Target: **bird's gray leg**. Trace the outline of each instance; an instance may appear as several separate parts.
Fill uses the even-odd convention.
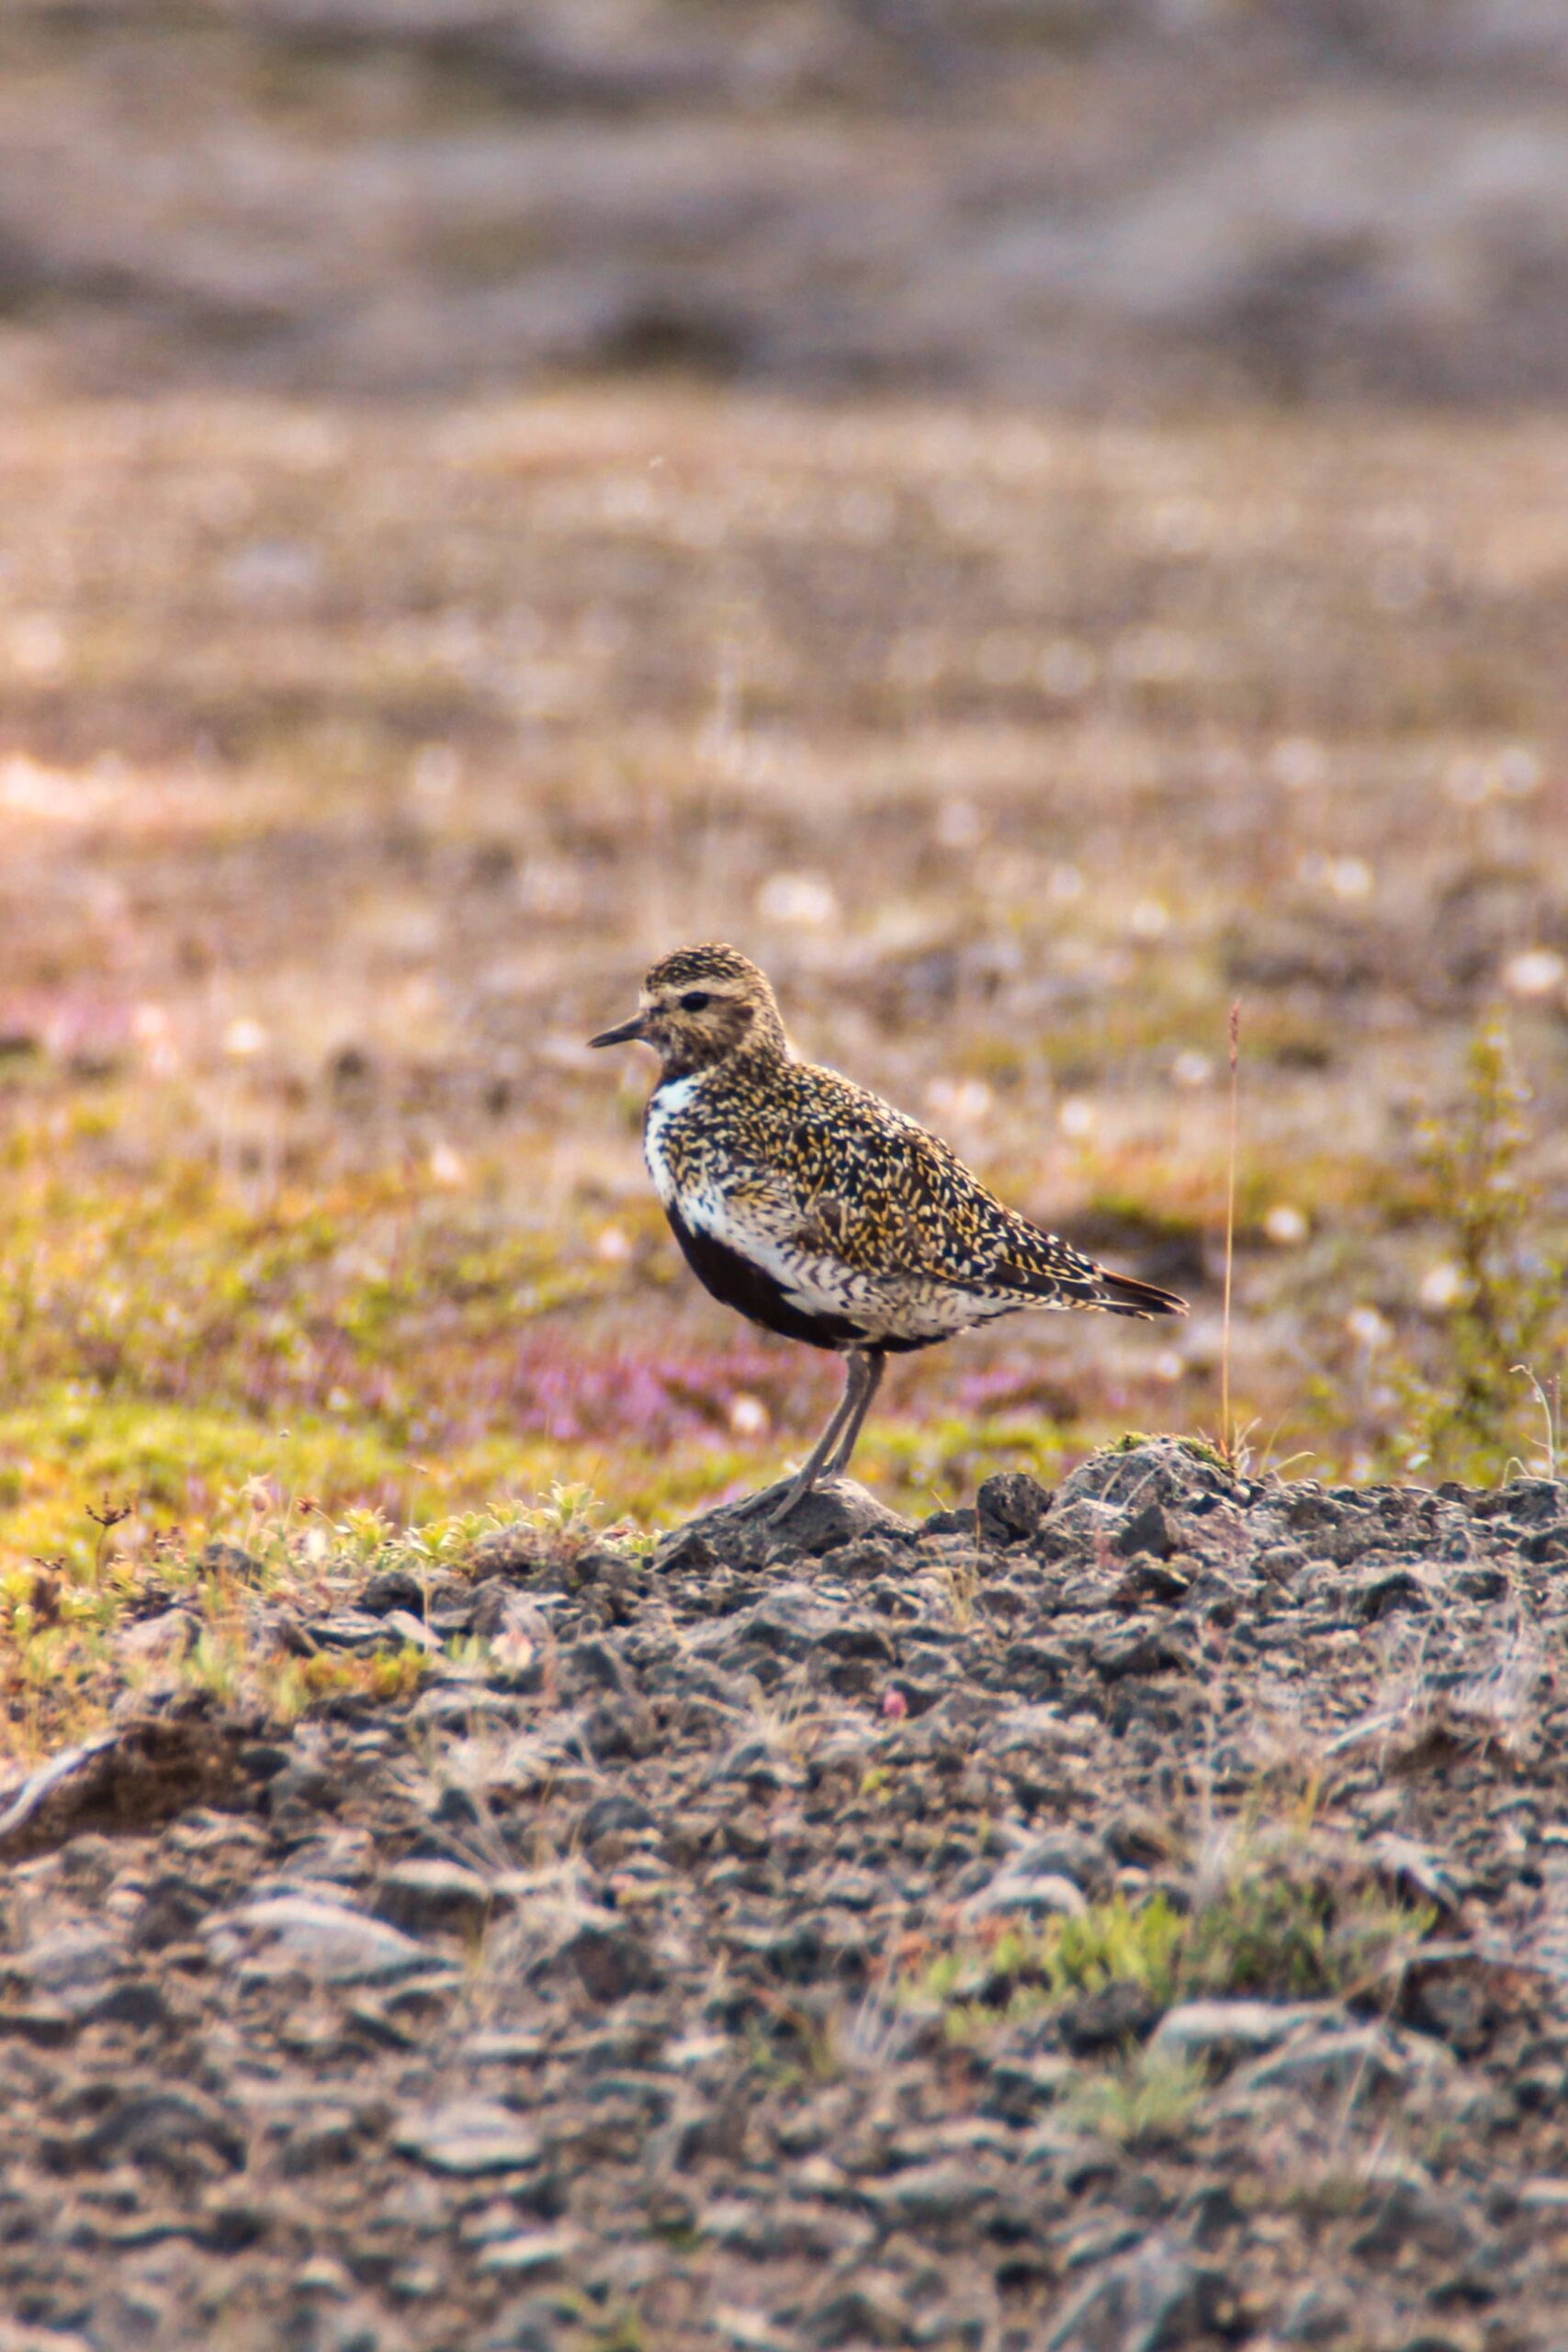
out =
[[[769,1524],[781,1522],[818,1482],[830,1460],[836,1461],[844,1430],[857,1431],[880,1374],[880,1358],[858,1350],[851,1353],[850,1367],[843,1395],[825,1431],[777,1505],[767,1513]]]
[[[833,1454],[822,1475],[829,1477],[837,1477],[846,1472],[866,1417],[877,1393],[886,1367],[886,1355],[879,1348],[865,1351],[866,1377],[853,1413],[843,1429]]]
[[[800,1483],[810,1471],[813,1483],[844,1428],[855,1396],[858,1356],[852,1358],[845,1387],[828,1426],[807,1464],[790,1485],[787,1506],[790,1510],[807,1488]],[[733,1505],[723,1507],[731,1517],[743,1518],[764,1514],[770,1518],[775,1515],[773,1508],[779,1498],[779,1487],[776,1484]]]

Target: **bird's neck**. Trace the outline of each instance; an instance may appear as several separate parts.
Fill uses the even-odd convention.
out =
[[[715,1054],[673,1054],[664,1061],[657,1091],[683,1080],[693,1079],[699,1084],[765,1086],[795,1060],[785,1042],[766,1038]]]

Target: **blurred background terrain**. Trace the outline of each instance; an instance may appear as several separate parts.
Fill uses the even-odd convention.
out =
[[[710,379],[803,390],[981,392],[1142,411],[1239,392],[1298,399],[1367,394],[1445,401],[1556,396],[1568,371],[1568,20],[1553,0],[10,0],[0,41],[0,306],[17,360],[99,389],[233,386],[446,396],[506,389],[542,371],[612,374],[676,363]]]
[[[1405,1464],[1492,1470],[1545,1433],[1529,1388],[1438,1448],[1439,1408],[1476,1349],[1552,1374],[1561,1336],[1545,1305],[1568,1181],[1568,807],[1562,718],[1568,582],[1568,18],[1546,0],[879,0],[506,6],[496,0],[12,0],[0,32],[0,1533],[17,1561],[102,1562],[87,1505],[124,1504],[123,1562],[284,1499],[421,1516],[581,1479],[651,1520],[777,1465],[827,1411],[833,1366],[755,1335],[695,1293],[663,1231],[637,1150],[645,1072],[584,1052],[661,948],[728,935],[771,969],[798,1041],[925,1116],[1025,1208],[1195,1301],[1176,1335],[1021,1319],[899,1368],[862,1464],[892,1496],[930,1509],[1009,1461],[1049,1469],[1126,1426],[1216,1430],[1229,1005],[1243,1004],[1235,1393],[1256,1456],[1359,1477]],[[1421,1124],[1455,1104],[1475,1148],[1460,1180]],[[1498,1005],[1517,1085],[1465,1056]]]

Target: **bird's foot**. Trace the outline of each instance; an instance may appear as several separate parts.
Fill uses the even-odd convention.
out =
[[[796,1478],[784,1482],[777,1482],[732,1504],[718,1506],[718,1511],[726,1520],[761,1522],[765,1525],[778,1525],[790,1516],[812,1487]]]
[[[797,1480],[792,1484],[782,1498],[766,1515],[765,1524],[777,1527],[790,1518],[797,1508],[814,1489],[815,1483],[803,1485]]]

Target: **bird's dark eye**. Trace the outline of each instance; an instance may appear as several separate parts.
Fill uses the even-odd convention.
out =
[[[710,993],[701,990],[694,990],[684,993],[679,1000],[681,1010],[694,1013],[701,1012],[708,1006],[712,1001]]]

